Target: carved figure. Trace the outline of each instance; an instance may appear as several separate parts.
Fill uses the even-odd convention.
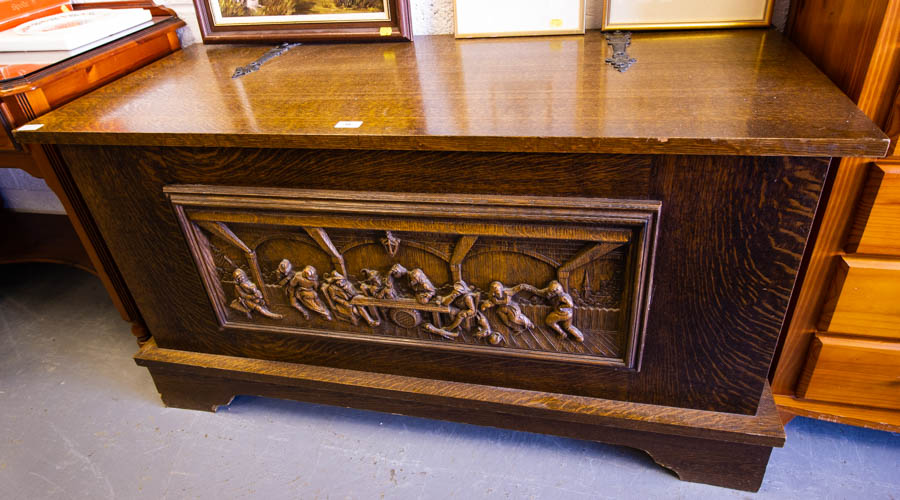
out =
[[[420,303],[424,304],[429,302],[435,297],[436,289],[422,269],[416,268],[409,272],[409,283],[416,295],[416,300]]]
[[[380,272],[373,269],[365,268],[360,271],[363,276],[363,280],[359,284],[362,294],[369,297],[376,298],[383,298],[381,296],[385,287],[382,281]],[[366,306],[372,317],[380,321],[382,315],[379,308],[375,306]]]
[[[280,262],[276,272],[276,278],[277,280],[276,285],[284,287],[292,279],[294,272],[293,273],[292,263],[288,259],[284,259]]]
[[[267,307],[262,293],[242,269],[238,268],[233,272],[235,299],[231,302],[230,307],[241,312],[245,313],[248,319],[252,319],[252,311],[273,319],[283,319],[282,315],[270,311]]]
[[[289,300],[292,306],[296,309],[303,315],[305,319],[309,319],[309,309],[330,321],[333,319],[331,313],[328,308],[321,300],[318,295],[317,289],[319,286],[317,272],[314,266],[306,265],[301,271],[294,273],[287,285],[286,289],[289,294]],[[281,262],[287,262],[287,260]]]
[[[408,271],[400,264],[395,264],[390,271],[390,276],[394,278],[407,277],[410,288],[414,291],[417,302],[424,304],[431,302],[436,293],[436,289],[423,270],[418,268]]]
[[[571,297],[557,280],[552,280],[545,289],[539,290],[529,285],[523,285],[523,289],[529,290],[533,293],[544,296],[552,302],[554,309],[545,317],[545,324],[551,328],[562,338],[566,338],[570,336],[576,341],[583,342],[584,336],[582,332],[572,324],[574,303]]]
[[[329,275],[323,276],[324,283],[319,287],[329,304],[337,316],[349,321],[354,325],[358,325],[358,318],[362,317],[370,327],[377,327],[381,322],[371,316],[365,307],[361,307],[351,304],[351,300],[359,294],[351,282],[338,271],[334,271]]]
[[[458,280],[453,286],[452,290],[445,296],[437,297],[435,301],[442,305],[452,306],[451,322],[441,329],[430,324],[425,325],[426,331],[449,338],[456,338],[459,334],[457,330],[463,322],[474,317],[478,326],[473,334],[475,338],[489,338],[489,342],[494,345],[499,344],[503,339],[499,333],[492,331],[486,317],[478,308],[479,293],[476,293],[474,287],[469,286],[463,280]]]
[[[483,311],[496,307],[496,312],[502,323],[513,330],[532,329],[534,326],[531,320],[523,313],[519,304],[515,301],[514,296],[522,291],[532,287],[525,285],[519,285],[509,288],[505,287],[500,281],[493,281],[490,285],[489,295],[486,300],[481,303],[480,308]]]
[[[369,268],[365,268],[360,271],[364,279],[360,283],[360,291],[367,296],[377,298],[385,286],[382,281],[380,272]]]
[[[377,298],[384,299],[397,299],[400,295],[396,285],[395,280],[400,277],[398,270],[397,275],[395,277],[395,268],[402,267],[398,264],[391,268],[383,280],[383,286],[377,293]]]

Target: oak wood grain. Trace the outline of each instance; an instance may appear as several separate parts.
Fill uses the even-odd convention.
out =
[[[511,391],[489,386],[299,364],[190,352],[161,348],[151,339],[135,356],[136,363],[141,366],[210,377],[328,391],[334,393],[346,393],[348,399],[357,396],[373,396],[409,404],[430,404],[455,406],[462,410],[481,410],[525,417],[532,416],[569,423],[616,426],[638,431],[661,432],[678,435],[765,446],[781,446],[784,442],[784,433],[767,388],[762,393],[758,413],[754,415],[737,415],[609,400],[535,391]],[[207,396],[187,384],[185,388],[195,393],[197,400]],[[208,398],[216,399],[228,392],[223,390]]]
[[[829,298],[824,302],[822,314],[818,326],[820,330],[835,333],[859,334],[900,340],[900,269],[900,260],[880,257],[852,256],[841,257],[832,285]]]
[[[172,407],[211,411],[228,404],[237,394],[252,394],[510,429],[623,445],[645,450],[659,464],[672,470],[683,480],[753,491],[760,487],[772,447],[781,447],[784,442],[784,433],[768,387],[764,390],[757,415],[743,416],[569,396],[561,394],[505,390],[494,387],[350,371],[331,368],[184,352],[158,348],[151,339],[134,358],[137,363],[148,368],[165,404]]]
[[[411,46],[306,46],[269,62],[262,70],[233,81],[230,71],[259,55],[259,47],[196,47],[44,118],[47,135],[25,134],[23,138],[63,142],[59,149],[159,347],[137,357],[151,372],[167,404],[210,410],[240,393],[285,397],[587,438],[641,447],[686,478],[750,490],[759,486],[771,446],[781,443],[780,420],[768,396],[766,376],[824,187],[829,181],[832,154],[883,154],[886,139],[779,35],[768,31],[639,35],[639,64],[625,73],[612,72],[600,62],[607,49],[596,34],[553,39],[456,41],[440,37],[425,38]],[[252,268],[278,260],[254,248],[275,226],[289,227],[318,254],[296,252],[324,270],[358,269],[327,236],[329,228],[302,224],[332,222],[340,231],[394,230],[382,224],[403,204],[424,206],[449,196],[455,203],[428,214],[433,220],[403,220],[399,228],[434,234],[495,213],[474,208],[505,198],[528,208],[520,216],[575,198],[616,205],[658,204],[658,244],[640,367],[590,366],[565,360],[494,356],[484,344],[480,353],[323,335],[338,328],[281,330],[265,322],[283,319],[263,306],[267,292],[258,291],[238,311],[265,317],[254,329],[223,324],[214,304],[231,292],[221,287],[207,295],[201,275],[218,276],[211,243],[224,238]],[[387,202],[348,218],[346,200],[291,199],[296,190]],[[610,221],[587,220],[578,233],[592,242],[614,240],[623,233],[602,227]],[[555,240],[563,231],[553,219],[541,233],[531,231],[539,217],[517,234]],[[231,269],[232,283],[265,282],[261,272]],[[471,244],[440,250],[461,267]],[[368,242],[391,252],[391,236],[367,234]],[[335,120],[363,120],[360,130],[333,129]],[[165,196],[197,204],[180,211]],[[475,224],[498,232],[496,219]],[[197,226],[183,233],[178,217]],[[595,251],[583,246],[571,262]]]
[[[233,69],[259,57],[265,47],[193,46],[42,119],[41,130],[17,133],[21,141],[79,144],[372,149],[626,153],[831,156],[883,156],[889,140],[781,34],[767,29],[711,32],[634,34],[630,52],[639,62],[622,74],[604,63],[609,50],[600,33],[555,38],[456,40],[449,36],[416,37],[414,44],[314,45],[297,47],[269,62],[258,72],[231,80]],[[336,122],[348,120],[364,122],[359,129],[334,129]],[[176,120],[188,112],[192,120]]]
[[[900,342],[817,334],[813,340],[806,365],[798,386],[797,395],[800,398],[900,410]]]
[[[163,189],[175,209],[220,325],[226,328],[273,330],[403,346],[418,344],[432,349],[562,360],[571,363],[598,363],[637,369],[646,315],[660,203],[655,201],[559,197],[469,196],[199,185],[167,185]],[[388,276],[393,265],[415,263],[440,291],[450,285],[449,269],[458,257],[459,279],[478,290],[477,295],[486,300],[493,284],[530,284],[529,299],[537,299],[537,288],[556,279],[572,296],[573,316],[585,333],[579,343],[559,339],[559,332],[546,328],[543,306],[531,301],[519,303],[513,296],[527,289],[510,290],[515,307],[533,324],[521,332],[491,311],[473,313],[477,324],[496,334],[502,349],[487,347],[468,327],[452,336],[453,340],[435,338],[434,331],[420,331],[415,326],[389,321],[388,310],[371,309],[379,324],[334,322],[327,305],[306,304],[324,313],[312,318],[298,315],[284,293],[271,293],[279,287],[261,277],[284,266],[288,256],[293,263],[313,265],[313,276],[324,273],[332,266],[367,292],[352,299],[353,304],[414,310],[451,312],[447,305],[419,304],[413,297],[397,302],[402,275]],[[261,286],[268,310],[282,314],[277,318],[247,317],[227,305],[232,286],[222,286],[242,264]],[[379,241],[386,231],[403,232],[393,255]],[[360,281],[365,268],[379,272],[378,280],[364,284]],[[375,299],[388,279],[390,300]],[[313,239],[306,239],[295,233],[306,230]],[[474,256],[463,262],[474,246]]]
[[[828,166],[828,160],[802,158],[432,152],[253,149],[222,148],[214,149],[61,146],[65,157],[156,340],[162,347],[470,382],[748,414],[754,414]],[[222,331],[170,204],[163,195],[164,185],[196,184],[430,194],[466,190],[458,197],[463,202],[485,195],[567,196],[661,201],[660,236],[642,365],[639,373],[544,362],[485,360],[474,356],[319,339],[276,331]]]

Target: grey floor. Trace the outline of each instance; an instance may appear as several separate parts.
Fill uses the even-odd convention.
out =
[[[773,453],[763,487],[757,495],[679,481],[637,450],[553,437],[255,397],[240,397],[216,414],[163,408],[147,371],[135,366],[130,357],[137,349],[126,325],[118,316],[97,279],[82,271],[54,265],[0,266],[0,499],[85,498],[427,498],[567,498],[736,498],[885,499],[900,498],[900,435],[799,418],[787,425],[788,446]]]

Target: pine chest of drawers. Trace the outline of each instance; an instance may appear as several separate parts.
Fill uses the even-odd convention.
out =
[[[774,31],[737,31],[685,35],[635,34],[629,52],[638,62],[622,73],[603,62],[610,53],[601,33],[561,38],[456,41],[449,37],[420,37],[412,44],[302,46],[265,63],[257,72],[232,80],[231,73],[264,53],[260,47],[192,47],[41,119],[39,130],[19,133],[19,140],[57,144],[154,337],[135,358],[149,368],[166,405],[212,411],[238,394],[259,394],[569,436],[643,448],[683,479],[751,490],[758,489],[771,449],[785,440],[766,378],[833,156],[884,155],[888,141],[828,80]]]

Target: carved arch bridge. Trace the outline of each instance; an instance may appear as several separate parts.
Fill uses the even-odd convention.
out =
[[[401,342],[433,348],[611,365],[637,369],[646,316],[660,204],[654,201],[448,195],[352,192],[186,185],[167,186],[164,190],[174,207],[219,324],[228,328],[343,337],[364,342]]]

